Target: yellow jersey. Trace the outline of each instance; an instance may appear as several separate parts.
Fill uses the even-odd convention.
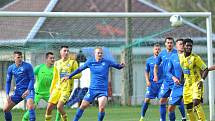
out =
[[[51,93],[54,88],[58,88],[58,89],[62,87],[61,84],[62,83],[61,79],[66,76],[69,76],[71,73],[72,72],[78,68],[78,64],[77,61],[73,60],[69,58],[70,59],[68,59],[65,61],[62,60],[64,59],[61,59],[55,62],[54,66],[53,77],[52,83],[51,86],[50,91]],[[66,81],[70,83],[70,87],[73,88],[74,79],[77,79],[81,77],[81,73],[79,73],[70,80]]]
[[[201,71],[205,70],[207,67],[203,60],[197,55],[193,53],[191,53],[191,55],[187,57],[186,58],[184,54],[180,54],[179,57],[181,66],[184,74],[185,82],[186,84],[186,82],[190,84],[192,84],[197,81],[200,81],[201,77]]]

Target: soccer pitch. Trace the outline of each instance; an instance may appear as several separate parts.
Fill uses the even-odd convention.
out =
[[[106,114],[104,120],[105,121],[138,121],[140,117],[141,106],[108,106],[106,109]],[[159,106],[150,105],[147,111],[145,119],[147,121],[159,121]],[[97,115],[98,111],[97,107],[93,106],[92,106],[85,111],[80,121],[96,121],[97,119]],[[24,111],[22,110],[12,110],[12,112],[13,120],[20,121],[24,113]],[[37,109],[36,112],[37,121],[44,121],[44,119],[45,109]],[[66,108],[66,110],[68,117],[69,121],[71,121],[75,115],[76,109],[72,109]],[[209,119],[209,106],[207,105],[203,105],[204,109],[207,119]],[[176,107],[176,120],[179,121],[181,120],[181,116]],[[2,110],[0,112],[0,121],[4,121],[4,116]],[[53,111],[53,116],[52,121],[54,121],[55,118],[56,110]],[[168,120],[168,117],[167,118]]]

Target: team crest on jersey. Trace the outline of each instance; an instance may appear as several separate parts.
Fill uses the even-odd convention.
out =
[[[188,62],[190,65],[192,63],[189,59]]]
[[[105,64],[105,62],[102,62],[103,67]]]
[[[24,71],[24,68],[22,67],[20,67],[20,71]]]

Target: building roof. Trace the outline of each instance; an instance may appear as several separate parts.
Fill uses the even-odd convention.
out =
[[[31,17],[0,17],[0,30],[1,32],[0,36],[0,40],[5,40],[18,39],[22,39],[26,38],[26,37],[34,25],[38,18],[34,17],[35,18]],[[12,2],[0,9],[2,11],[42,11],[45,9],[48,4],[50,0],[16,0]]]
[[[112,45],[109,43],[110,41],[116,46],[121,45],[125,40],[125,20],[121,18],[68,18],[48,18],[43,24],[39,31],[38,31],[34,42],[41,42],[36,40],[47,39],[49,42],[57,45],[57,43],[62,43],[61,39],[68,40],[67,42],[73,43],[76,42],[75,46],[92,46],[100,44],[107,43],[104,45]],[[201,38],[207,35],[203,32],[199,31],[196,29],[187,25],[177,28],[171,28],[168,18],[132,18],[132,36],[135,40],[140,42],[140,44],[146,40],[157,39],[163,38],[167,36],[172,36],[177,38],[182,37],[194,37]],[[63,0],[59,0],[53,10],[55,12],[125,12],[125,4],[123,0]],[[1,26],[0,24],[1,30],[0,40],[4,40],[25,39],[37,20],[37,18],[8,18],[4,17],[0,18]],[[3,10],[12,11],[43,11],[47,6],[50,0],[18,0],[14,2],[3,8]],[[140,0],[132,0],[132,12],[160,12],[157,9],[144,3]],[[81,45],[78,43],[83,43],[81,42],[87,43]],[[54,42],[50,42],[51,41],[56,41]]]
[[[118,38],[125,38],[125,20],[121,18],[61,18],[48,18],[43,25],[35,38],[38,39],[44,38],[47,39],[75,39],[84,40],[88,39],[91,40],[100,41],[104,40],[104,41],[113,39],[122,41]],[[144,37],[153,38],[163,38],[167,36],[180,37],[205,37],[206,34],[198,30],[187,25],[174,29],[170,25],[169,18],[132,18],[133,30],[132,34],[133,38],[146,38]],[[123,0],[87,0],[89,1],[83,0],[60,0],[56,6],[53,11],[56,12],[125,12],[125,4]],[[132,0],[132,12],[159,12],[158,10],[150,6],[149,6],[138,0]]]

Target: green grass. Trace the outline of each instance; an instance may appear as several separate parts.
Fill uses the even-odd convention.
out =
[[[138,121],[140,117],[141,106],[131,106],[130,107],[126,106],[108,106],[106,109],[106,113],[104,121]],[[98,110],[97,107],[93,106],[94,107],[89,107],[84,113],[80,121],[97,121],[97,114]],[[150,105],[147,111],[146,116],[146,121],[159,121],[159,106],[156,106]],[[24,113],[24,111],[23,110],[19,110],[15,109],[17,110],[12,110],[13,120],[20,121]],[[45,109],[37,109],[36,112],[37,121],[44,121],[44,119]],[[66,111],[69,118],[69,121],[74,117],[76,110],[77,109],[72,109],[66,108]],[[209,114],[209,109],[208,105],[204,105],[204,110],[208,120]],[[181,118],[180,114],[178,111],[178,109],[176,109],[176,115],[177,121],[179,121]],[[0,112],[0,121],[3,121],[4,118],[2,110]],[[54,110],[53,113],[53,121],[56,113],[56,110]],[[167,118],[168,120],[168,117]]]

